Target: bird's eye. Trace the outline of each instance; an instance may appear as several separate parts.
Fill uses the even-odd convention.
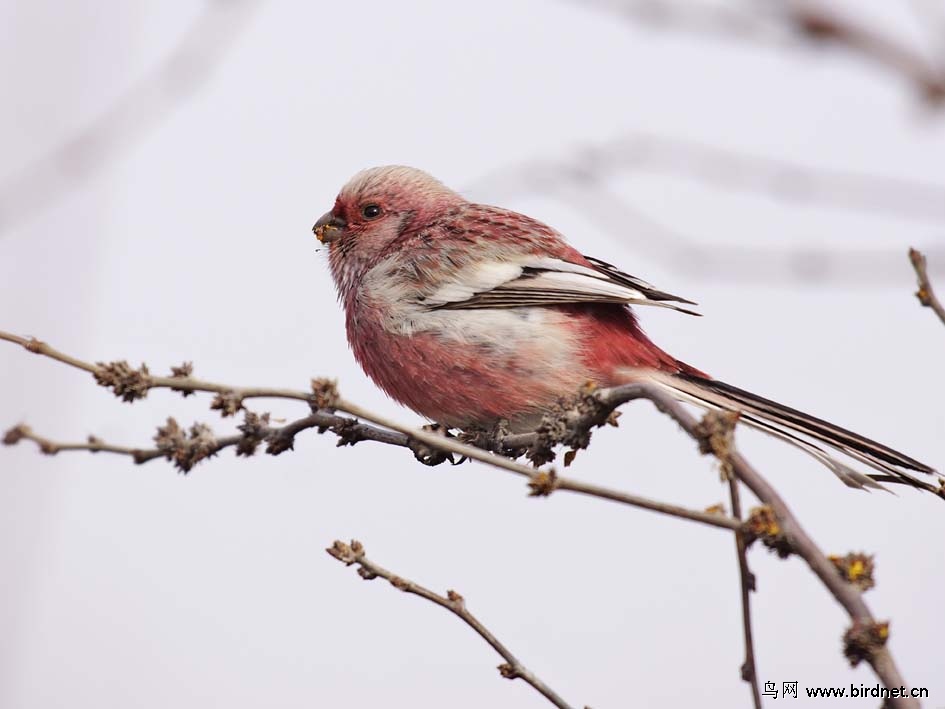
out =
[[[361,207],[361,214],[364,219],[370,220],[375,219],[381,215],[382,211],[380,206],[376,204],[367,204]]]

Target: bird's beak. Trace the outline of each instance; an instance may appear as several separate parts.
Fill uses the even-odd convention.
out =
[[[346,228],[347,224],[343,218],[336,216],[330,211],[318,219],[313,228],[313,232],[318,240],[323,243],[329,244],[337,239],[341,236],[341,232]]]

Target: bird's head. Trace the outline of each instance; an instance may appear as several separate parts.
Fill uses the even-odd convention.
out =
[[[342,188],[331,211],[320,217],[312,229],[316,237],[330,248],[329,257],[335,274],[348,260],[364,265],[369,264],[399,237],[409,231],[419,229],[437,218],[443,211],[464,202],[463,198],[423,171],[403,166],[382,166],[368,169],[358,173]]]

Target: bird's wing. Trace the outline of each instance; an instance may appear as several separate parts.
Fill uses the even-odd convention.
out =
[[[659,290],[647,282],[622,272],[613,266],[597,259],[585,257],[589,266],[553,257],[524,256],[513,260],[479,262],[459,269],[453,278],[441,286],[424,300],[425,304],[435,309],[467,309],[500,308],[588,303],[611,303],[661,306],[694,315],[700,314],[682,307],[675,303],[695,305],[694,302]]]

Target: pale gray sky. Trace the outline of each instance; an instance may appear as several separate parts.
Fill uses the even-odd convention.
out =
[[[724,379],[871,435],[940,468],[945,467],[945,418],[940,404],[945,330],[916,300],[905,248],[943,244],[944,223],[794,203],[664,176],[617,174],[606,184],[618,197],[702,246],[737,244],[776,249],[798,244],[892,250],[883,278],[858,285],[736,282],[707,273],[697,278],[652,254],[633,223],[624,239],[599,225],[618,201],[579,203],[484,182],[482,177],[535,158],[565,158],[579,148],[639,131],[836,169],[945,183],[945,114],[924,109],[908,86],[886,71],[840,51],[801,53],[639,28],[605,9],[565,2],[396,3],[278,3],[259,6],[212,73],[90,179],[80,172],[50,207],[0,233],[0,329],[36,336],[84,359],[146,361],[154,372],[191,359],[199,376],[234,383],[305,387],[311,376],[336,376],[345,397],[405,422],[421,422],[375,389],[352,360],[327,269],[309,230],[350,174],[366,166],[395,162],[419,166],[472,196],[524,211],[556,226],[580,249],[701,303],[702,320],[659,311],[641,313],[648,332],[670,352]],[[736,562],[727,533],[567,494],[531,500],[520,480],[477,464],[426,469],[405,452],[369,443],[338,450],[332,437],[306,434],[291,454],[245,460],[226,452],[184,477],[162,461],[135,468],[128,459],[78,454],[42,457],[29,444],[0,450],[5,493],[0,500],[0,707],[90,707],[547,706],[527,685],[498,677],[498,656],[454,618],[381,582],[366,583],[321,551],[335,538],[359,538],[376,562],[439,591],[453,587],[522,660],[576,706],[746,706]],[[93,120],[164,59],[198,16],[200,6],[140,1],[132,3],[1,3],[0,14],[2,185]],[[931,707],[945,704],[942,664],[945,510],[941,500],[907,491],[895,496],[850,492],[815,462],[778,443],[744,431],[741,447],[778,488],[825,552],[875,552],[879,586],[866,596],[878,618],[891,618],[891,647],[909,683],[931,688]],[[0,345],[0,428],[23,421],[51,437],[73,440],[93,433],[116,443],[145,444],[168,415],[233,430],[207,409],[208,399],[157,391],[134,405],[123,404],[78,372]],[[799,560],[780,561],[759,548],[753,551],[759,679],[807,686],[876,684],[867,666],[850,670],[839,649],[847,618]],[[570,471],[575,476],[700,509],[725,498],[716,471],[668,421],[640,403],[626,409],[619,428],[600,432]],[[909,42],[920,36],[907,5],[874,0],[860,5]],[[302,408],[276,401],[273,415],[299,417]]]

